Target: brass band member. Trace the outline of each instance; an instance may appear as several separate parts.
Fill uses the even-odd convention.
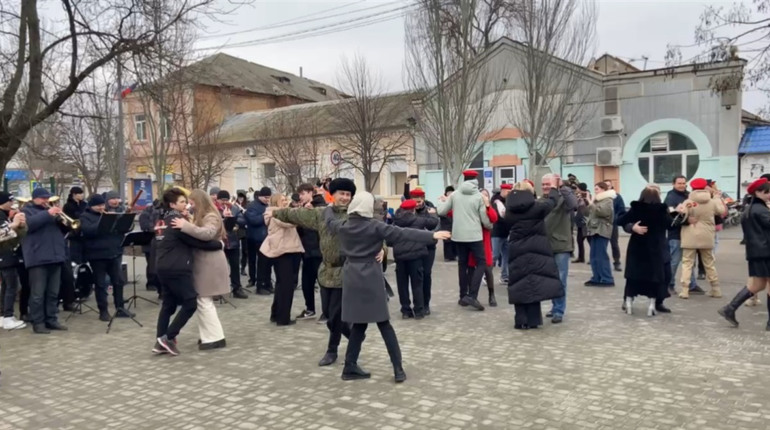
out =
[[[95,285],[95,294],[99,312],[99,319],[106,322],[110,320],[107,301],[108,287],[107,276],[112,283],[114,303],[118,317],[127,318],[136,316],[124,308],[124,299],[123,294],[124,282],[121,271],[122,258],[123,252],[122,245],[124,234],[115,232],[106,234],[97,232],[100,219],[105,210],[106,203],[104,198],[97,194],[90,197],[88,209],[80,216],[83,241],[84,259],[88,261],[93,272],[93,277]]]
[[[25,216],[22,212],[12,216],[10,213],[14,200],[12,195],[6,192],[0,192],[0,278],[2,282],[2,296],[3,304],[2,308],[3,318],[2,325],[5,330],[12,330],[26,327],[25,323],[16,319],[14,315],[14,307],[16,295],[19,287],[19,278],[18,267],[20,263],[16,250],[27,231]],[[21,314],[26,314],[26,310],[21,308]]]
[[[32,194],[32,202],[24,206],[23,213],[25,214],[28,227],[28,234],[22,242],[22,247],[25,266],[28,270],[31,290],[30,305],[30,315],[33,325],[34,332],[40,334],[48,334],[52,330],[68,330],[58,320],[58,296],[60,287],[62,263],[66,262],[66,248],[64,236],[59,227],[56,217],[63,212],[61,208],[48,206],[48,199],[52,196],[45,188],[36,188]]]

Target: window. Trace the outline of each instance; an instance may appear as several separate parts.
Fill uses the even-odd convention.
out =
[[[478,175],[478,179],[481,184],[483,182],[484,174],[484,169],[483,150],[479,150],[479,151],[470,164],[468,169],[477,171]]]
[[[499,184],[505,183],[509,184],[513,184],[516,182],[516,178],[515,167],[502,167],[498,169],[498,180],[496,184],[495,183],[495,188],[499,188]]]
[[[407,172],[391,172],[391,191],[390,195],[401,195],[403,192],[404,185],[407,181]]]
[[[135,126],[136,140],[143,141],[147,140],[147,132],[146,128],[147,124],[145,115],[135,115],[134,118]]]
[[[695,144],[687,137],[681,134],[672,132],[665,132],[650,137],[643,146],[638,159],[638,165],[640,172],[646,181],[659,184],[670,184],[676,176],[683,175],[690,179],[694,176],[699,166],[699,156]]]
[[[171,131],[171,124],[168,118],[164,116],[162,116],[160,121],[161,137],[165,140],[170,138],[172,132]]]
[[[276,176],[276,170],[275,163],[264,163],[263,165],[264,173],[264,177],[267,179],[274,179]]]

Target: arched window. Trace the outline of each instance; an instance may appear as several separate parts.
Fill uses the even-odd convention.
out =
[[[691,179],[695,174],[699,164],[699,156],[695,144],[687,136],[674,132],[664,132],[651,136],[644,144],[638,158],[638,165],[640,172],[647,182],[659,184],[671,184],[676,176],[683,175]]]

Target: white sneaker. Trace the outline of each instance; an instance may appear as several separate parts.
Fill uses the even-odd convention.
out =
[[[25,322],[16,320],[15,317],[7,317],[3,318],[3,329],[8,330],[12,330],[25,328],[26,327],[26,323]]]
[[[628,315],[632,315],[633,313],[633,298],[631,297],[626,297],[626,303],[625,301],[626,308],[626,312]]]

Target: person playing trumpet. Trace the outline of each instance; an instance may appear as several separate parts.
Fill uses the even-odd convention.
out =
[[[34,332],[40,334],[48,334],[52,330],[68,330],[58,320],[58,297],[61,281],[61,271],[62,265],[66,260],[66,248],[64,236],[58,225],[57,217],[63,210],[58,207],[49,207],[48,202],[51,195],[45,188],[38,188],[33,191],[31,203],[25,205],[22,212],[25,216],[28,227],[28,233],[22,242],[22,247],[24,262],[29,274],[31,293],[29,306]]]
[[[9,193],[0,191],[0,276],[3,292],[0,296],[3,300],[2,310],[3,314],[2,327],[6,330],[22,329],[27,325],[22,321],[16,320],[14,313],[14,304],[20,281],[18,270],[20,262],[16,250],[27,231],[26,221],[23,213],[11,214],[11,207],[14,203],[14,197]],[[21,309],[22,315],[27,313],[26,309]]]
[[[96,299],[99,311],[99,320],[106,322],[110,320],[107,298],[108,294],[108,275],[113,287],[113,295],[117,316],[121,318],[130,318],[136,316],[124,307],[123,289],[124,285],[121,269],[123,251],[122,246],[124,235],[117,232],[102,234],[98,233],[98,226],[102,215],[106,210],[106,201],[99,193],[90,197],[87,210],[80,216],[84,259],[88,261],[93,273]]]

